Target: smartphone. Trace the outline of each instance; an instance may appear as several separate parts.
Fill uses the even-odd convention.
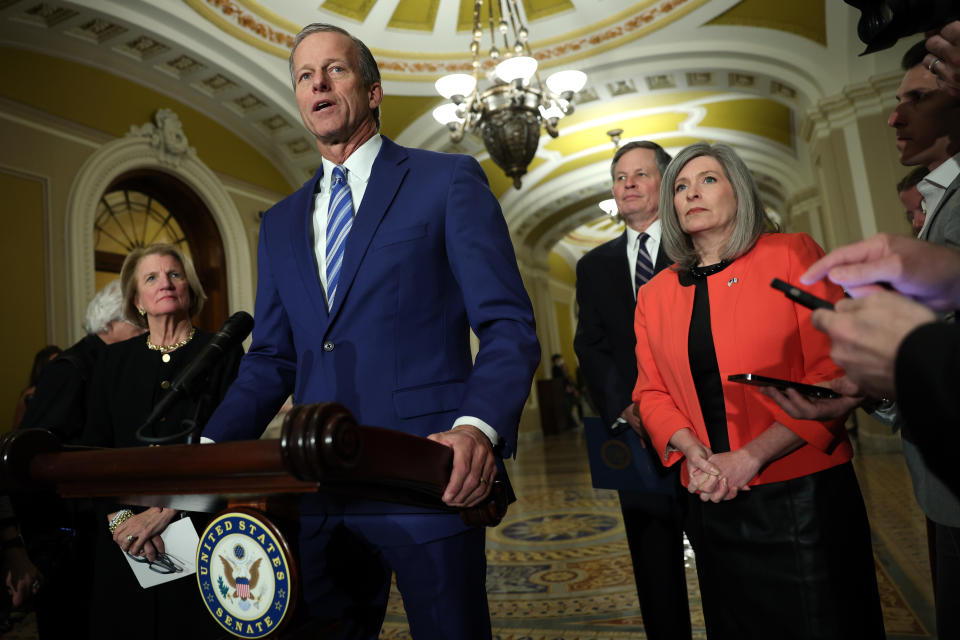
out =
[[[813,310],[822,308],[823,309],[834,310],[834,304],[828,301],[820,298],[808,292],[798,288],[775,277],[771,283],[772,287],[781,291],[789,298],[795,302]]]
[[[803,395],[824,399],[840,398],[841,395],[828,388],[775,378],[746,373],[727,376],[729,381],[757,386],[770,386],[782,390],[789,388],[793,388]]]

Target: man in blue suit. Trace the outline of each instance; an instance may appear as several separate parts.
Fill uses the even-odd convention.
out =
[[[294,42],[290,64],[299,110],[323,157],[323,165],[302,188],[270,209],[261,223],[258,257],[258,285],[252,346],[241,363],[240,374],[203,434],[216,441],[256,438],[290,392],[296,403],[335,401],[346,405],[360,422],[428,437],[453,449],[453,470],[442,500],[451,507],[468,507],[485,499],[504,457],[514,455],[519,418],[540,356],[531,304],[522,284],[505,220],[478,163],[470,157],[403,148],[378,133],[382,91],[378,67],[366,45],[338,27],[313,23],[302,30]],[[466,527],[455,513],[317,495],[303,502],[301,512],[300,560],[306,601],[313,618],[337,621],[339,638],[376,638],[384,616],[391,575],[395,571],[414,639],[491,637],[485,586],[484,529]],[[468,329],[479,337],[479,351],[472,362]]]

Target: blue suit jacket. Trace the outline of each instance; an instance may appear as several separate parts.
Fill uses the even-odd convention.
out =
[[[499,433],[503,456],[514,455],[519,419],[540,354],[530,302],[520,278],[506,223],[478,163],[473,158],[400,147],[385,137],[348,239],[335,302],[329,313],[315,263],[311,227],[314,189],[321,172],[265,214],[260,229],[255,325],[251,348],[242,361],[238,377],[203,433],[216,441],[257,438],[292,390],[295,404],[338,401],[350,409],[361,424],[392,428],[420,436],[447,430],[458,416],[477,416]],[[458,516],[431,514],[429,525],[408,514],[415,509],[378,505],[382,511],[406,511],[400,518],[415,540],[439,538],[462,528]],[[480,346],[475,365],[470,357],[469,328],[478,335]],[[323,510],[369,510],[355,503],[319,506]]]

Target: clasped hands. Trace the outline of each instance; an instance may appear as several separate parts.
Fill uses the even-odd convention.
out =
[[[750,491],[749,482],[758,474],[761,464],[745,448],[730,452],[714,453],[700,442],[684,451],[689,475],[689,480],[687,488],[689,492],[699,494],[700,499],[705,502],[710,501],[715,503],[734,499],[740,491]]]
[[[160,535],[177,514],[177,510],[168,508],[153,507],[127,519],[117,526],[113,533],[113,540],[122,550],[132,555],[146,557],[149,562],[154,562],[160,554],[164,553],[164,544]],[[111,513],[108,517],[108,522],[116,515]]]

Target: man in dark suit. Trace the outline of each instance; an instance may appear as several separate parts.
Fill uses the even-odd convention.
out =
[[[613,192],[620,216],[627,226],[624,234],[588,252],[578,263],[576,288],[579,313],[574,345],[589,392],[605,425],[614,433],[630,428],[641,438],[647,439],[631,398],[638,374],[635,352],[636,340],[633,323],[637,288],[672,262],[660,248],[659,196],[661,176],[671,158],[658,144],[638,140],[618,148],[611,165]],[[691,638],[691,628],[684,570],[682,519],[682,501],[678,499],[680,484],[676,469],[668,471],[654,458],[652,466],[664,472],[656,491],[620,491],[620,500],[646,635],[653,640]],[[652,447],[644,450],[655,458]]]
[[[471,157],[404,148],[379,135],[380,75],[369,48],[338,27],[313,23],[297,34],[289,64],[301,116],[323,156],[323,165],[302,188],[266,212],[261,225],[258,258],[258,285],[252,345],[242,362],[238,378],[203,433],[214,441],[256,438],[291,391],[297,404],[334,400],[347,406],[361,423],[400,430],[440,442],[453,448],[453,470],[442,500],[451,507],[468,507],[485,498],[505,456],[514,456],[519,419],[540,354],[530,302],[522,284],[505,221],[478,163]],[[414,639],[491,637],[485,586],[484,529],[465,527],[457,513],[318,495],[305,500],[301,508],[300,558],[306,602],[313,618],[338,621],[340,637],[376,639],[384,616],[391,576],[395,572]],[[469,329],[480,339],[475,362],[471,359]]]

